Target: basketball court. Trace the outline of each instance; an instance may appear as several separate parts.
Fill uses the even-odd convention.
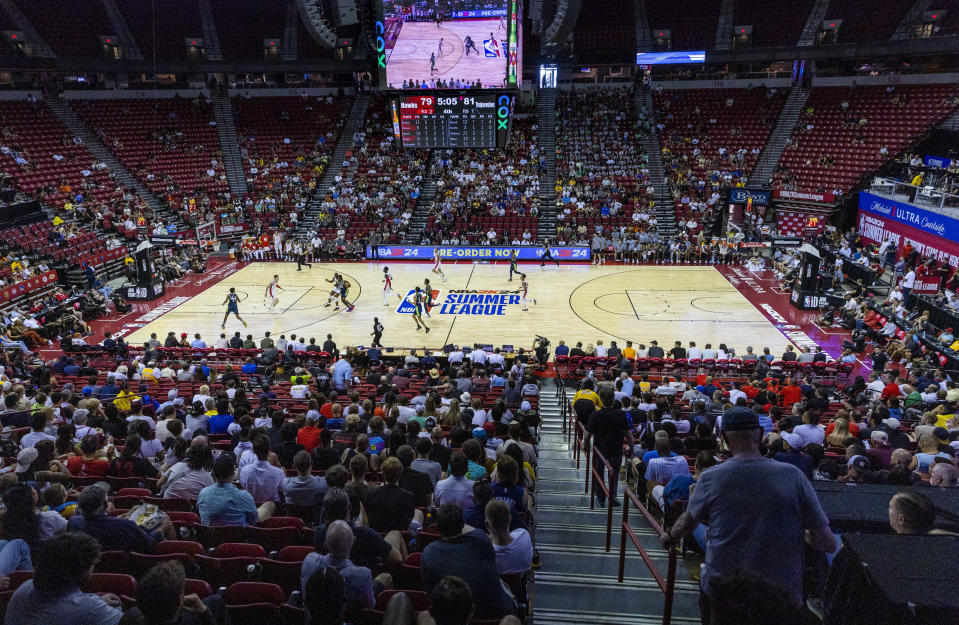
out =
[[[593,343],[597,340],[642,343],[656,339],[667,350],[675,340],[729,345],[742,354],[748,345],[781,353],[790,341],[713,266],[554,266],[520,265],[529,283],[528,312],[522,311],[519,277],[510,282],[508,264],[443,264],[447,282],[430,273],[432,264],[400,263],[390,264],[395,293],[405,296],[429,277],[435,296],[430,318],[425,318],[431,332],[417,331],[408,305],[394,294],[384,306],[382,274],[385,263],[316,264],[297,272],[295,263],[252,263],[222,278],[207,276],[199,286],[191,285],[194,295],[175,298],[154,309],[148,323],[129,324],[128,341],[141,344],[154,332],[162,339],[169,331],[199,333],[210,346],[215,343],[226,308],[224,301],[231,286],[240,294],[239,310],[249,329],[231,316],[225,326],[228,337],[237,331],[259,340],[268,329],[274,335],[315,337],[320,344],[328,332],[340,346],[370,344],[374,316],[385,326],[382,342],[385,346],[439,348],[449,343],[469,345],[476,343],[530,347],[536,334],[558,341]],[[340,272],[352,285],[348,298],[356,307],[352,312],[326,305],[334,272]],[[274,273],[279,275],[279,304],[273,313],[264,306],[264,292]]]
[[[507,58],[502,45],[506,40],[507,32],[501,28],[499,18],[491,19],[461,20],[445,22],[438,28],[434,22],[404,22],[387,61],[387,83],[398,88],[405,80],[413,79],[417,84],[434,79],[474,81],[481,80],[484,87],[500,87],[504,83],[507,66]],[[471,49],[467,55],[464,41],[469,35],[475,43],[476,50]],[[489,57],[483,41],[490,41],[491,32],[496,44],[489,44]],[[432,54],[436,55],[435,70],[431,72],[430,59]]]

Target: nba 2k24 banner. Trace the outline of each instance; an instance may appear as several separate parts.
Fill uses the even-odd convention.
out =
[[[536,246],[496,247],[474,246],[439,246],[441,258],[445,260],[508,260],[512,251],[516,250],[518,254],[518,260],[540,260],[543,254],[543,248]],[[432,260],[434,246],[386,246],[382,245],[377,247],[379,257],[397,260],[412,260],[427,261]],[[551,247],[551,255],[558,260],[572,260],[579,261],[590,260],[590,247]],[[368,259],[373,258],[371,246],[366,246],[366,255]]]

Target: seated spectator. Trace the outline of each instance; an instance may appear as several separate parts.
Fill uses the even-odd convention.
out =
[[[326,474],[330,487],[323,499],[320,521],[315,528],[314,537],[314,546],[317,551],[325,550],[325,537],[328,526],[338,520],[346,521],[354,532],[354,542],[349,558],[356,564],[370,568],[382,565],[386,563],[397,564],[406,558],[406,548],[402,535],[398,532],[390,532],[383,538],[375,530],[353,524],[349,497],[341,486],[334,486],[336,466]],[[339,466],[340,472],[345,473],[345,469]]]
[[[107,475],[110,465],[99,445],[99,438],[95,433],[82,437],[79,447],[81,453],[68,458],[66,467],[70,470],[71,474],[89,476],[103,476]]]
[[[439,506],[445,503],[452,503],[465,510],[473,505],[473,481],[466,477],[468,462],[465,455],[461,452],[453,452],[450,460],[449,477],[438,482],[434,492],[434,504]]]
[[[224,453],[219,456],[214,464],[212,472],[213,484],[202,489],[197,497],[197,509],[203,525],[224,525],[243,526],[255,524],[272,516],[276,507],[273,502],[267,502],[257,508],[250,493],[239,489],[233,482],[235,471],[233,455]]]
[[[123,449],[120,454],[110,462],[108,474],[113,477],[141,477],[156,478],[159,473],[156,467],[148,460],[140,455],[142,440],[139,435],[132,434],[126,438]]]
[[[331,567],[337,571],[343,579],[347,606],[356,609],[371,608],[375,603],[376,595],[383,590],[392,587],[392,577],[386,573],[379,574],[374,581],[369,568],[355,565],[349,558],[355,540],[352,529],[345,521],[338,520],[331,523],[326,532],[325,544],[328,554],[311,553],[304,559],[301,571],[301,591],[306,595],[307,583],[316,570]]]
[[[449,575],[460,577],[470,589],[474,599],[475,617],[485,619],[500,618],[513,612],[515,608],[511,599],[505,591],[498,574],[495,551],[490,540],[482,530],[474,529],[464,532],[463,510],[455,504],[447,503],[440,506],[436,514],[436,523],[442,539],[429,544],[423,552],[421,567],[424,586],[429,593]]]
[[[305,450],[301,450],[294,455],[293,464],[297,472],[297,476],[284,478],[282,489],[284,501],[289,504],[301,507],[307,507],[311,508],[322,503],[323,498],[328,489],[326,477],[311,475],[312,465],[310,453]]]
[[[890,525],[897,534],[904,535],[921,535],[940,532],[933,529],[936,516],[936,509],[932,502],[925,496],[913,490],[904,490],[894,495],[890,501],[889,508]]]
[[[511,517],[509,505],[505,501],[493,500],[486,505],[485,512],[485,526],[490,535],[496,558],[496,566],[498,574],[502,575],[512,573],[526,573],[532,566],[534,550],[530,533],[524,528],[520,528],[510,531]]]
[[[102,595],[82,593],[79,588],[92,572],[95,565],[100,560],[101,549],[96,540],[82,533],[68,532],[56,536],[42,545],[36,555],[36,571],[33,578],[24,582],[13,594],[7,606],[5,621],[6,625],[116,625],[123,616],[121,600],[117,596],[109,593]]]
[[[175,539],[175,533],[172,525],[168,518],[164,519],[156,530],[145,530],[129,519],[110,516],[106,490],[97,484],[83,489],[78,498],[78,512],[68,522],[67,529],[71,532],[83,532],[95,538],[103,545],[111,549],[144,553],[152,553],[158,543],[165,539]]]
[[[379,532],[418,530],[422,525],[422,512],[415,509],[414,493],[400,487],[398,483],[403,471],[402,463],[396,458],[390,457],[384,461],[382,469],[384,485],[369,489],[366,493],[361,504],[361,513],[363,524]]]
[[[185,458],[176,463],[165,472],[157,482],[157,486],[163,498],[176,498],[192,500],[196,500],[203,489],[213,485],[214,481],[211,473],[214,463],[212,451],[205,437],[196,437],[193,441],[185,454]]]
[[[271,451],[268,437],[261,435],[255,437],[252,443],[252,449],[257,461],[243,465],[239,471],[239,481],[243,488],[253,496],[254,501],[258,506],[267,502],[280,503],[281,499],[280,493],[285,476],[283,469],[271,463],[270,458]]]
[[[224,625],[229,622],[224,601],[220,595],[214,594],[202,599],[195,592],[185,596],[185,580],[186,576],[182,563],[175,561],[167,561],[154,566],[137,582],[136,605],[123,615],[122,625]]]
[[[49,510],[41,511],[37,509],[37,494],[33,487],[23,484],[16,484],[4,490],[2,499],[5,510],[3,517],[3,534],[4,540],[0,541],[0,575],[5,575],[16,568],[9,568],[14,564],[22,564],[21,559],[13,554],[22,555],[22,546],[15,543],[25,543],[28,553],[66,527],[67,521],[58,512]],[[29,570],[29,557],[25,563]]]

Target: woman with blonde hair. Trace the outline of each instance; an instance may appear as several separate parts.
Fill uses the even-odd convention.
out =
[[[453,427],[459,425],[461,419],[460,404],[458,398],[452,398],[448,407],[445,413],[443,413],[439,421],[441,425]]]
[[[434,398],[430,396],[431,397],[427,397],[424,405],[424,409],[422,417],[425,419],[432,417],[438,422],[440,422],[440,416],[436,409],[435,402]]]
[[[833,430],[826,438],[826,443],[832,446],[843,447],[846,439],[851,436],[848,419],[839,416],[834,422],[834,426]]]

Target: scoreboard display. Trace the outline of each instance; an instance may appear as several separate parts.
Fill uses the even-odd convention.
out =
[[[449,93],[423,92],[401,93],[391,103],[394,135],[403,148],[493,148],[506,146],[515,97],[509,94],[484,91],[466,91]]]

